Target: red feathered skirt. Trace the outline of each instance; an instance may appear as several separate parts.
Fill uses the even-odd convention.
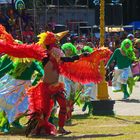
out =
[[[45,129],[47,134],[56,134],[56,127],[50,123],[48,121],[49,118],[53,107],[54,106],[54,102],[53,97],[54,95],[60,92],[63,92],[64,90],[64,84],[62,83],[52,84],[48,84],[41,81],[37,85],[30,88],[27,93],[28,94],[29,106],[28,108],[30,113],[40,112],[40,116],[43,115],[44,117],[44,121],[40,121],[40,125],[45,125]]]

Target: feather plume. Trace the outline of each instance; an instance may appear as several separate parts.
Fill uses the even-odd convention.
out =
[[[107,62],[108,58],[109,59],[112,52],[109,49],[105,48],[99,48],[101,49],[97,49],[92,53],[86,57],[82,57],[78,60],[74,62],[70,62],[62,63],[60,66],[60,73],[65,76],[74,81],[75,82],[79,82],[83,84],[89,83],[91,82],[98,83],[102,81],[102,77],[100,73],[99,66],[100,62],[103,61]]]
[[[40,37],[39,38],[38,44],[42,46],[44,48],[45,48],[45,44],[46,46],[45,41],[45,40],[47,36],[46,32],[40,34],[36,37]]]
[[[10,56],[21,58],[28,58],[35,59],[41,61],[45,56],[46,58],[46,54],[45,49],[42,48],[39,44],[35,44],[33,43],[29,45],[25,44],[11,44],[7,42],[1,41],[0,42],[0,53],[4,53],[9,55]]]
[[[43,45],[41,46],[45,48],[46,45],[49,45],[57,43],[56,42],[56,38],[54,33],[50,32],[45,32],[43,33],[42,33],[38,35],[39,39],[39,40],[38,44]]]

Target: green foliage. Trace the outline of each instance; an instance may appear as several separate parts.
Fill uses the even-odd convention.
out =
[[[70,93],[70,95],[68,99],[66,100],[72,100],[74,104],[77,104],[79,106],[83,103],[80,98],[82,92],[81,88],[80,90],[78,90],[74,93]]]
[[[138,76],[134,77],[129,77],[127,82],[128,86],[129,95],[130,94],[133,92],[133,89],[136,83],[139,79],[140,77]]]

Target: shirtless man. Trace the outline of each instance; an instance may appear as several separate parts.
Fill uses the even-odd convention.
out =
[[[56,135],[56,129],[54,125],[48,122],[52,109],[52,108],[54,104],[54,100],[56,100],[58,103],[60,107],[59,115],[59,119],[58,123],[59,129],[57,132],[63,134],[67,134],[71,132],[65,130],[64,127],[64,126],[66,119],[66,100],[64,94],[64,84],[60,82],[59,81],[59,64],[63,62],[71,62],[75,60],[79,59],[79,56],[67,57],[62,57],[64,56],[62,51],[60,50],[56,44],[57,40],[52,44],[48,43],[46,44],[47,52],[48,57],[44,58],[42,64],[43,62],[44,70],[44,74],[43,81],[40,81],[37,85],[33,87],[28,90],[29,100],[29,111],[34,114],[35,113],[37,114],[36,117],[37,115],[36,119],[38,119],[39,124],[38,122],[35,132],[36,134],[40,134],[43,127],[43,130],[45,127],[45,133],[48,134],[52,135]],[[30,123],[27,128],[27,135],[29,134],[28,131],[32,124]],[[49,32],[46,33],[53,35],[50,37],[56,37],[53,33]]]

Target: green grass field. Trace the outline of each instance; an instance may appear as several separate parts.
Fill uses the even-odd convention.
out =
[[[71,124],[70,123],[65,125],[66,130],[69,130],[73,132],[69,135],[61,136],[60,135],[55,137],[50,136],[34,137],[30,137],[26,138],[24,132],[25,129],[17,129],[11,128],[11,133],[6,135],[0,135],[0,140],[33,140],[37,139],[38,140],[49,139],[56,140],[54,139],[67,140],[79,140],[77,139],[84,140],[88,139],[91,140],[136,140],[140,140],[140,116],[131,117],[125,116],[89,116],[85,114],[86,115],[75,115],[73,116]],[[25,118],[21,120],[23,124],[27,121],[26,120]]]

